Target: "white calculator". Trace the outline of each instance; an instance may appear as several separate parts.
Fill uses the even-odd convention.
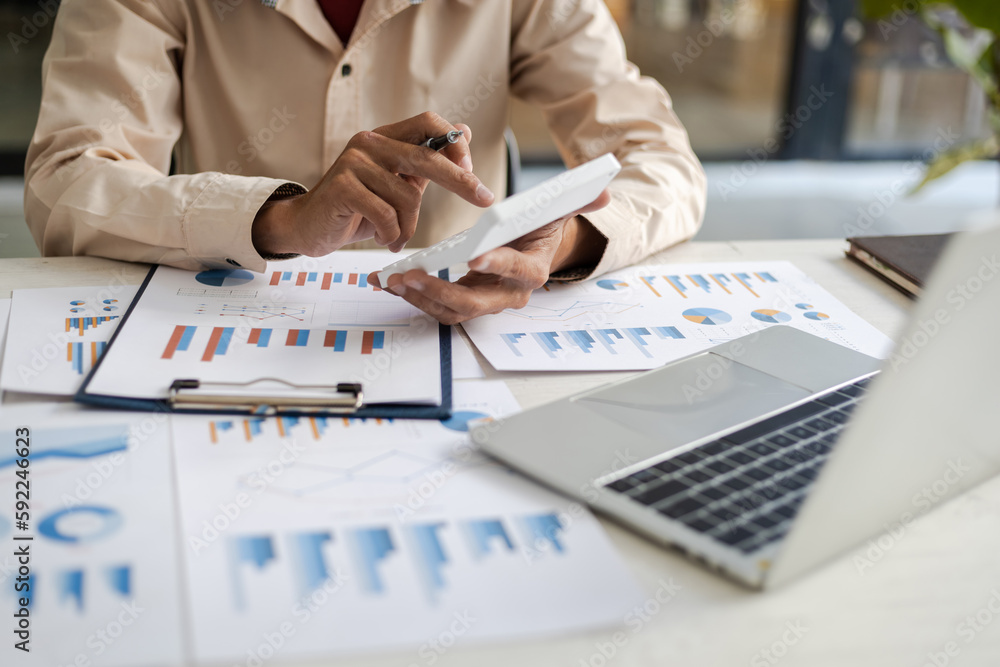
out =
[[[385,285],[388,277],[416,268],[433,274],[445,268],[462,264],[568,215],[594,201],[620,171],[621,166],[613,154],[607,154],[562,173],[493,205],[482,214],[475,225],[432,246],[414,253],[384,268],[379,274],[380,282]]]

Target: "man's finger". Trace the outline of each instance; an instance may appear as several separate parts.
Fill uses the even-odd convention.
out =
[[[470,268],[481,273],[493,274],[535,286],[544,282],[547,277],[547,271],[535,258],[530,255],[510,247],[500,247],[486,253],[470,262],[469,263]]]

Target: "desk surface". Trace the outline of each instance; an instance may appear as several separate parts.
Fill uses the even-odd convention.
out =
[[[1000,480],[994,480],[918,519],[899,538],[871,547],[864,545],[801,580],[767,593],[752,592],[713,574],[672,551],[657,546],[607,520],[601,519],[640,585],[651,597],[643,624],[546,640],[454,649],[439,657],[435,665],[495,665],[594,666],[673,665],[696,667],[741,665],[876,666],[931,664],[928,653],[957,666],[1000,665]],[[906,298],[844,257],[844,241],[689,243],[656,255],[655,260],[675,262],[788,259],[864,318],[891,337],[902,324],[909,303]],[[9,296],[10,289],[78,284],[138,284],[147,268],[95,258],[0,260],[0,298]],[[497,373],[476,353],[490,377],[505,379],[524,408],[538,405],[624,375],[617,373]],[[427,665],[415,651],[351,660],[351,664],[374,666]],[[677,596],[662,606],[653,597],[662,579],[679,585]],[[979,613],[979,631],[960,624]],[[943,654],[949,642],[954,642],[951,658]],[[872,566],[860,568],[858,558],[868,559]]]

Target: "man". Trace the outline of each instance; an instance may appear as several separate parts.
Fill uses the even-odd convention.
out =
[[[664,90],[626,61],[620,34],[600,0],[63,0],[44,65],[42,107],[27,161],[25,212],[35,238],[44,255],[88,254],[190,268],[241,267],[262,272],[266,260],[304,254],[318,257],[343,247],[425,246],[469,226],[504,187],[504,131],[510,94],[541,107],[565,161],[571,166],[612,151],[625,167],[612,185],[589,209],[479,258],[465,278],[452,285],[416,271],[394,279],[385,287],[449,324],[522,304],[545,279],[574,279],[624,266],[695,234],[704,211],[705,177]],[[456,128],[466,133],[460,142],[438,154],[416,144]]]

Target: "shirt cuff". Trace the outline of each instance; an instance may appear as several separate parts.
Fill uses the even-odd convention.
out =
[[[182,225],[189,254],[209,268],[229,269],[235,267],[260,272],[265,270],[267,262],[255,249],[252,241],[251,228],[257,213],[264,203],[273,197],[283,198],[307,192],[306,188],[296,183],[279,179],[243,177],[219,173],[191,204],[185,212]]]
[[[567,272],[560,272],[555,280],[564,282],[582,280],[622,267],[622,259],[626,254],[621,245],[635,242],[636,217],[631,205],[625,197],[612,191],[610,203],[601,209],[587,213],[584,217],[607,241],[603,255],[595,266],[571,270]],[[571,272],[575,274],[569,280],[562,278],[562,274]],[[576,275],[576,271],[586,271],[584,275]]]

